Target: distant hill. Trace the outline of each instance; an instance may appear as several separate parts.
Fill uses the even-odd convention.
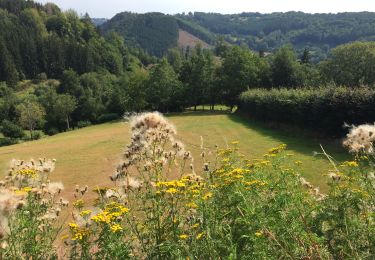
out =
[[[160,56],[164,55],[168,49],[177,46],[178,34],[178,28],[177,20],[173,16],[165,15],[161,13],[157,13],[137,14],[128,12],[124,12],[118,14],[107,22],[100,26],[100,30],[105,33],[107,33],[113,30],[115,31],[125,38],[125,41],[133,47],[139,47],[145,50],[151,55]]]
[[[191,47],[192,48],[199,44],[204,48],[210,48],[210,45],[190,33],[180,29],[179,32],[178,43],[178,47],[183,48]]]
[[[313,60],[317,61],[326,58],[330,49],[342,44],[354,41],[375,41],[375,13],[366,12],[354,13],[324,14],[310,14],[299,12],[275,13],[268,14],[254,13],[246,13],[226,15],[214,13],[195,12],[187,14],[180,14],[172,16],[159,13],[140,14],[130,13],[120,13],[100,27],[104,33],[113,30],[119,32],[127,40],[143,48],[150,54],[159,56],[165,53],[168,48],[178,45],[178,29],[185,31],[207,43],[213,45],[218,37],[222,37],[228,42],[234,44],[244,44],[256,51],[262,51],[271,52],[285,44],[293,44],[299,53],[303,52],[304,48],[310,48]]]
[[[205,28],[216,35],[223,36],[226,41],[235,44],[244,44],[249,46],[252,50],[271,52],[285,44],[292,44],[301,54],[306,47],[312,51],[312,55],[315,60],[320,60],[326,58],[328,51],[338,45],[354,41],[371,41],[375,40],[375,13],[366,12],[354,13],[324,14],[309,14],[301,12],[273,13],[269,14],[253,13],[246,13],[227,15],[212,13],[207,13],[197,12],[193,14],[181,15],[177,15],[178,19],[194,23]]]
[[[100,26],[109,20],[105,18],[91,18],[91,20],[95,26]]]

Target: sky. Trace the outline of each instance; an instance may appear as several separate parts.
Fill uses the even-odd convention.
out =
[[[333,13],[342,12],[375,11],[375,0],[34,0],[41,3],[52,2],[56,4],[64,10],[70,9],[74,9],[80,14],[89,13],[90,17],[97,18],[111,18],[117,13],[125,11],[130,11],[139,13],[152,12],[159,12],[171,14],[193,11],[214,12],[228,14],[232,13],[253,12],[269,13],[274,12],[301,11],[311,13]]]

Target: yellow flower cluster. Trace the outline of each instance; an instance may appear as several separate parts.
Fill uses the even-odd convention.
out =
[[[89,231],[88,229],[79,227],[76,223],[69,223],[69,227],[72,234],[72,241],[81,240],[81,241],[89,235]]]
[[[28,169],[22,169],[17,171],[17,174],[30,177],[35,177],[37,175],[37,171],[36,170],[27,168]]]
[[[129,212],[129,209],[115,202],[111,202],[113,203],[108,204],[103,211],[96,215],[90,218],[95,222],[98,223],[103,223],[110,224],[117,219],[122,216]]]
[[[345,167],[352,167],[354,168],[359,166],[357,162],[355,161],[346,161],[340,166]]]
[[[247,186],[251,186],[256,185],[260,186],[264,186],[268,183],[258,180],[255,180],[251,181],[246,181],[243,183]]]
[[[29,192],[33,190],[32,189],[31,187],[25,187],[23,188],[15,191],[16,196],[17,195],[25,195]]]
[[[251,173],[251,170],[247,169],[239,168],[229,169],[225,169],[225,167],[217,170],[214,173],[218,179],[216,184],[215,187],[220,187],[228,185],[233,183],[244,178],[244,175],[247,174]]]
[[[84,210],[80,212],[80,216],[84,217],[91,214],[93,212],[90,210]]]
[[[161,182],[157,182],[156,184],[156,188],[157,188],[156,194],[166,193],[172,195],[179,194],[196,196],[200,194],[202,189],[205,185],[203,181],[201,181],[201,178],[197,176],[195,177],[188,175],[189,176],[184,176],[179,180]]]
[[[84,201],[82,199],[78,199],[80,200],[75,200],[77,201],[73,202],[73,206],[76,208],[82,208],[84,205]]]
[[[277,147],[273,148],[272,148],[268,150],[268,154],[277,154],[285,150],[287,146],[286,144],[282,144]]]

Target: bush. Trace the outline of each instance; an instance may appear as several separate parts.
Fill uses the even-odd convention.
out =
[[[78,121],[77,124],[78,129],[79,128],[83,128],[91,125],[91,122],[89,121]]]
[[[59,133],[59,130],[55,128],[51,127],[53,128],[48,128],[50,129],[46,130],[46,134],[50,136],[51,136],[55,135]]]
[[[7,137],[17,139],[22,138],[24,137],[24,133],[23,129],[19,126],[8,120],[3,120],[1,127],[1,130],[4,136]]]
[[[103,114],[99,116],[98,121],[99,123],[103,123],[117,120],[121,118],[118,114],[114,113],[110,113],[106,114]]]
[[[239,111],[261,121],[270,122],[282,123],[309,129],[329,136],[343,136],[345,132],[344,124],[355,125],[375,122],[375,90],[366,87],[356,88],[357,89],[342,87],[320,87],[318,88],[310,88],[288,89],[283,88],[267,90],[263,89],[253,89],[242,93],[239,99]]]
[[[17,139],[9,138],[0,138],[0,147],[2,146],[6,146],[16,144],[18,143],[18,140]]]

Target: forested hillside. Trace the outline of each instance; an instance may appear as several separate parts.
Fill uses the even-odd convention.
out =
[[[98,32],[88,16],[80,17],[73,11],[60,12],[60,8],[53,4],[40,5],[31,1],[13,0],[0,0],[0,79],[6,81],[9,85],[13,85],[19,80],[37,78],[61,78],[64,70],[71,69],[80,74],[95,71],[106,70],[114,74],[119,74],[127,64],[127,51],[121,38],[113,34],[104,39]]]
[[[166,53],[168,49],[177,46],[178,28],[177,20],[174,17],[158,13],[138,14],[127,12],[119,13],[106,23],[103,24],[100,28],[105,34],[112,31],[115,31],[124,37],[127,42],[134,47],[146,50],[149,54],[161,57]]]
[[[222,37],[229,43],[248,46],[252,50],[264,52],[272,52],[285,44],[292,44],[300,55],[306,47],[310,49],[312,62],[317,62],[326,58],[330,49],[342,44],[354,41],[370,41],[375,40],[375,13],[364,12],[360,13],[316,14],[310,14],[299,12],[275,13],[270,14],[246,13],[227,15],[212,13],[195,12],[187,14],[180,14],[173,16],[152,13],[146,14],[120,13],[102,26],[103,32],[116,31],[124,37],[134,46],[144,48],[149,54],[160,56],[166,53],[167,49],[176,46],[178,28],[188,32],[210,44],[214,44],[218,38]]]
[[[224,36],[227,41],[231,43],[248,45],[252,49],[258,51],[266,51],[271,52],[276,49],[285,44],[292,43],[301,54],[305,47],[309,47],[312,51],[312,58],[316,61],[326,58],[328,51],[332,48],[338,45],[358,40],[363,41],[370,41],[375,40],[375,13],[366,12],[358,13],[318,14],[310,14],[299,12],[275,13],[268,14],[252,13],[245,13],[229,15],[196,12],[185,15],[176,15],[181,19],[196,23],[216,34]]]

